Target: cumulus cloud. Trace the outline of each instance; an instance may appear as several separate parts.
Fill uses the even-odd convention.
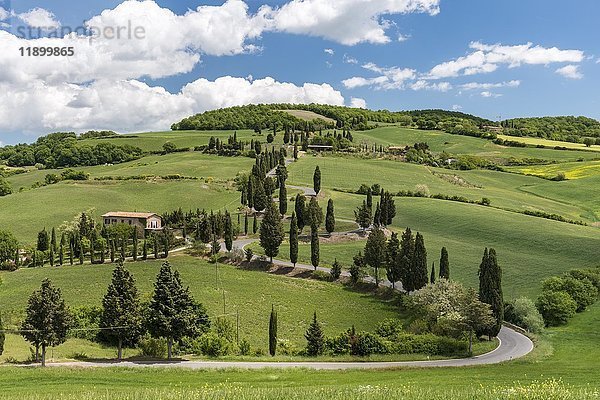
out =
[[[304,34],[321,37],[347,45],[354,45],[362,42],[377,43],[381,44],[390,42],[390,38],[386,32],[391,26],[390,22],[380,18],[384,15],[419,13],[434,15],[438,14],[440,0],[337,0],[333,1],[323,0],[293,0],[279,8],[274,9],[268,6],[262,6],[258,12],[271,22],[271,29],[298,34]]]
[[[352,57],[345,54],[344,53],[343,60],[344,62],[350,64],[358,64],[358,60]]]
[[[521,82],[520,80],[513,80],[509,81],[493,83],[485,83],[471,82],[460,85],[460,88],[466,90],[485,90],[495,88],[500,88],[505,87],[514,88],[520,86]]]
[[[330,55],[334,55],[335,53],[333,49],[329,48],[325,48],[324,51],[326,53]]]
[[[581,79],[583,78],[583,74],[579,71],[579,66],[570,64],[556,70],[555,72],[564,77],[570,79]]]
[[[500,97],[503,95],[495,93],[488,91],[483,91],[479,94],[483,97],[486,98],[495,98]]]
[[[452,89],[452,85],[448,82],[444,82],[432,83],[426,80],[418,80],[410,85],[411,89],[416,91],[423,90],[431,90],[435,91],[446,92]]]
[[[414,79],[416,76],[416,71],[408,68],[399,68],[395,67],[389,68],[381,67],[373,63],[367,63],[361,67],[365,69],[376,73],[379,75],[373,78],[353,77],[342,81],[342,82],[346,88],[350,89],[363,86],[371,86],[377,89],[389,90],[390,89],[401,89],[405,87],[405,82]]]
[[[10,14],[7,10],[2,7],[0,7],[0,21],[5,20],[9,18]]]
[[[24,22],[29,26],[35,28],[39,28],[45,30],[53,30],[58,28],[61,26],[60,22],[56,19],[55,15],[49,11],[45,9],[37,7],[37,8],[32,9],[25,13],[18,14],[17,17]]]
[[[357,108],[361,108],[365,109],[367,108],[367,104],[365,100],[361,98],[358,98],[352,97],[350,103],[350,107]]]
[[[534,65],[547,65],[553,63],[573,62],[578,63],[584,59],[584,52],[579,50],[562,50],[555,47],[547,48],[529,43],[522,45],[509,46],[498,44],[489,45],[478,42],[472,42],[469,47],[474,51],[467,55],[450,61],[439,64],[433,67],[428,74],[428,79],[437,79],[493,72],[501,65],[506,65],[511,69],[525,64]]]
[[[453,105],[452,106],[452,110],[455,111],[459,111],[463,109],[463,107],[461,105],[455,104]]]
[[[291,83],[279,82],[270,77],[255,80],[225,76],[212,81],[199,79],[184,86],[179,93],[173,94],[161,87],[151,87],[137,80],[98,80],[88,84],[75,84],[63,83],[50,86],[39,80],[32,81],[25,85],[0,83],[0,130],[27,130],[33,132],[56,130],[112,129],[122,131],[164,129],[177,120],[189,115],[211,109],[254,103],[270,103],[274,102],[344,104],[343,96],[329,85],[306,83],[300,86]]]

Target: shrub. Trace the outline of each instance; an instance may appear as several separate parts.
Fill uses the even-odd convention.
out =
[[[0,271],[7,271],[12,272],[17,270],[18,268],[17,264],[14,261],[10,260],[7,260],[0,262]]]
[[[351,346],[349,338],[349,333],[345,332],[336,336],[326,338],[324,345],[326,353],[334,355],[340,355],[349,354],[351,350]]]
[[[566,275],[567,275],[579,280],[583,280],[587,279],[591,282],[593,286],[600,290],[600,270],[596,269],[586,270],[575,269],[567,272]]]
[[[330,272],[331,280],[334,281],[338,280],[340,278],[342,270],[341,264],[336,259],[332,265]]]
[[[81,307],[76,307],[71,309],[71,321],[69,335],[71,337],[85,339],[92,341],[97,340],[98,335],[98,331],[102,309],[96,306],[90,307],[83,306]]]
[[[245,251],[245,257],[247,262],[250,262],[252,259],[254,255],[253,250],[251,248],[247,248]]]
[[[223,337],[219,336],[216,332],[211,331],[202,335],[197,341],[195,348],[197,348],[201,354],[213,357],[223,356],[231,353],[232,347],[231,343]]]
[[[550,291],[564,291],[570,295],[573,300],[577,303],[577,312],[580,312],[584,310],[590,305],[594,303],[598,296],[598,290],[586,277],[580,280],[568,275],[564,277],[550,277],[543,282],[543,290]]]
[[[358,335],[356,345],[354,349],[355,353],[354,355],[363,356],[368,356],[372,354],[388,354],[390,351],[390,345],[378,336],[372,333],[367,332],[363,332]]]
[[[312,279],[318,280],[321,281],[330,281],[331,279],[331,277],[329,273],[323,271],[317,270],[318,271],[313,271],[311,275]]]
[[[536,306],[543,318],[546,326],[557,326],[567,323],[569,318],[573,317],[577,309],[577,304],[566,291],[556,291],[544,290],[537,300]]]
[[[138,347],[140,350],[140,354],[145,357],[158,358],[164,358],[167,353],[167,340],[164,338],[153,338],[146,334],[139,342]]]
[[[277,342],[277,352],[281,355],[297,355],[300,353],[300,349],[299,349],[295,346],[288,340],[284,339],[278,339]]]
[[[239,353],[244,356],[250,354],[251,348],[250,344],[245,338],[243,339],[242,339],[239,345]]]
[[[390,339],[396,337],[402,333],[403,331],[402,325],[402,321],[398,319],[391,318],[384,320],[379,323],[376,329],[376,333],[381,337]]]
[[[533,301],[525,297],[521,297],[511,302],[505,304],[505,320],[525,329],[530,332],[539,333],[543,330],[544,325],[544,321],[541,315],[535,306]]]

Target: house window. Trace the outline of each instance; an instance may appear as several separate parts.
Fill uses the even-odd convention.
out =
[[[104,224],[105,222],[105,226],[106,225],[110,224],[110,219],[105,219]]]
[[[130,220],[128,222],[130,226],[132,223],[132,221]]]

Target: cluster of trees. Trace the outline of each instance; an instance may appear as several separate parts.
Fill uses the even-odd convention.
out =
[[[228,137],[226,142],[217,137],[211,136],[207,145],[199,146],[195,147],[194,151],[200,151],[207,154],[216,154],[222,156],[234,156],[245,155],[253,157],[257,154],[261,154],[262,148],[260,141],[252,139],[251,141],[245,141],[237,139],[237,131]]]
[[[260,213],[267,208],[267,203],[272,202],[272,198],[276,189],[279,189],[279,200],[282,216],[287,210],[287,193],[285,185],[288,175],[285,163],[286,152],[283,148],[278,150],[273,147],[270,151],[262,153],[256,155],[255,163],[249,176],[238,179],[238,188],[241,192],[241,204]],[[276,168],[276,180],[271,178],[267,173]]]
[[[600,270],[596,269],[584,270],[579,269],[569,271],[561,276],[550,277],[543,281],[542,288],[542,292],[536,301],[536,305],[544,320],[546,326],[555,326],[566,324],[570,318],[574,316],[576,312],[581,312],[585,310],[598,299],[600,288]]]
[[[355,221],[364,231],[372,225],[377,228],[381,227],[385,227],[391,224],[396,214],[396,209],[395,202],[391,193],[385,190],[378,185],[374,185],[370,187],[364,185],[359,189],[359,193],[366,192],[366,199],[355,211]],[[373,213],[373,195],[379,196],[379,200],[376,204],[375,210]]]
[[[34,144],[20,144],[13,146],[7,146],[0,148],[0,160],[10,166],[18,167],[39,165],[48,168],[56,168],[99,165],[111,163],[120,163],[136,159],[142,156],[142,149],[129,145],[115,145],[111,143],[105,142],[94,145],[83,145],[77,143],[77,137],[75,133],[54,133],[38,138]]]
[[[0,174],[0,197],[6,196],[13,193],[12,188],[12,187],[10,183]]]
[[[321,133],[312,137],[308,142],[303,141],[303,150],[308,150],[308,144],[313,145],[319,145],[332,146],[334,151],[338,151],[347,149],[352,146],[353,138],[352,134],[349,130],[343,129],[341,134],[335,130],[332,132],[328,132],[324,135]]]
[[[591,144],[600,144],[595,139],[600,138],[600,122],[594,119],[580,116],[559,116],[557,117],[521,118],[510,119],[502,121],[501,124],[504,129],[503,133],[513,136],[531,136],[555,140],[568,141],[578,143],[584,143],[585,138],[592,139],[587,141]]]
[[[93,131],[88,131],[84,133],[82,133],[77,137],[81,140],[88,139],[100,139],[117,137],[118,135],[116,132],[112,131],[97,131],[91,130]]]
[[[199,336],[209,328],[210,322],[204,306],[193,298],[188,288],[183,285],[178,271],[172,269],[170,263],[164,262],[158,274],[154,286],[154,292],[149,304],[142,304],[134,277],[119,263],[113,271],[111,282],[103,299],[99,324],[100,338],[105,342],[118,346],[118,359],[121,360],[123,346],[135,346],[144,333],[148,332],[154,337],[167,339],[168,348],[168,359],[172,356],[173,344],[186,338]],[[41,364],[45,366],[47,348],[59,345],[66,341],[68,332],[72,325],[72,315],[64,300],[60,289],[55,287],[49,279],[44,279],[40,289],[35,291],[29,298],[25,318],[20,329],[22,336],[36,348],[36,361],[41,348]]]

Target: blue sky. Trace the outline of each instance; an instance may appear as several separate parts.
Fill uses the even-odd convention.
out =
[[[21,45],[39,43],[6,36],[12,47],[0,48],[0,67],[16,73],[0,73],[0,123],[0,141],[6,144],[34,139],[38,135],[57,130],[112,129],[122,132],[150,129],[166,129],[183,115],[221,106],[268,100],[314,101],[400,110],[430,108],[455,109],[492,119],[544,115],[584,115],[600,119],[598,93],[600,82],[599,1],[583,0],[568,4],[556,1],[421,0],[418,8],[410,8],[406,0],[373,0],[367,9],[360,0],[256,1],[231,0],[228,10],[237,10],[227,17],[207,18],[199,11],[197,19],[173,23],[165,40],[141,17],[128,18],[135,23],[148,28],[147,50],[135,51],[139,43],[102,42],[83,52],[76,46],[76,57],[70,60],[35,60],[5,56]],[[97,20],[104,26],[124,20],[125,8],[120,1],[95,1],[81,2],[24,0],[4,2],[4,9],[11,13],[9,32],[17,25],[39,24],[40,16],[63,27],[75,27],[109,9],[110,16]],[[157,15],[154,25],[168,19],[168,9],[179,17],[204,5],[217,6],[210,12],[224,9],[223,2],[157,1],[155,7],[145,4],[132,15]],[[236,25],[231,31],[208,34],[199,33],[198,40],[172,39],[178,28],[195,37],[197,24]],[[108,98],[122,94],[116,105],[108,105]],[[258,17],[269,5],[267,23]],[[107,54],[120,64],[113,72]],[[309,17],[293,20],[304,11]],[[239,33],[239,39],[224,43]],[[122,116],[128,112],[137,116]]]

